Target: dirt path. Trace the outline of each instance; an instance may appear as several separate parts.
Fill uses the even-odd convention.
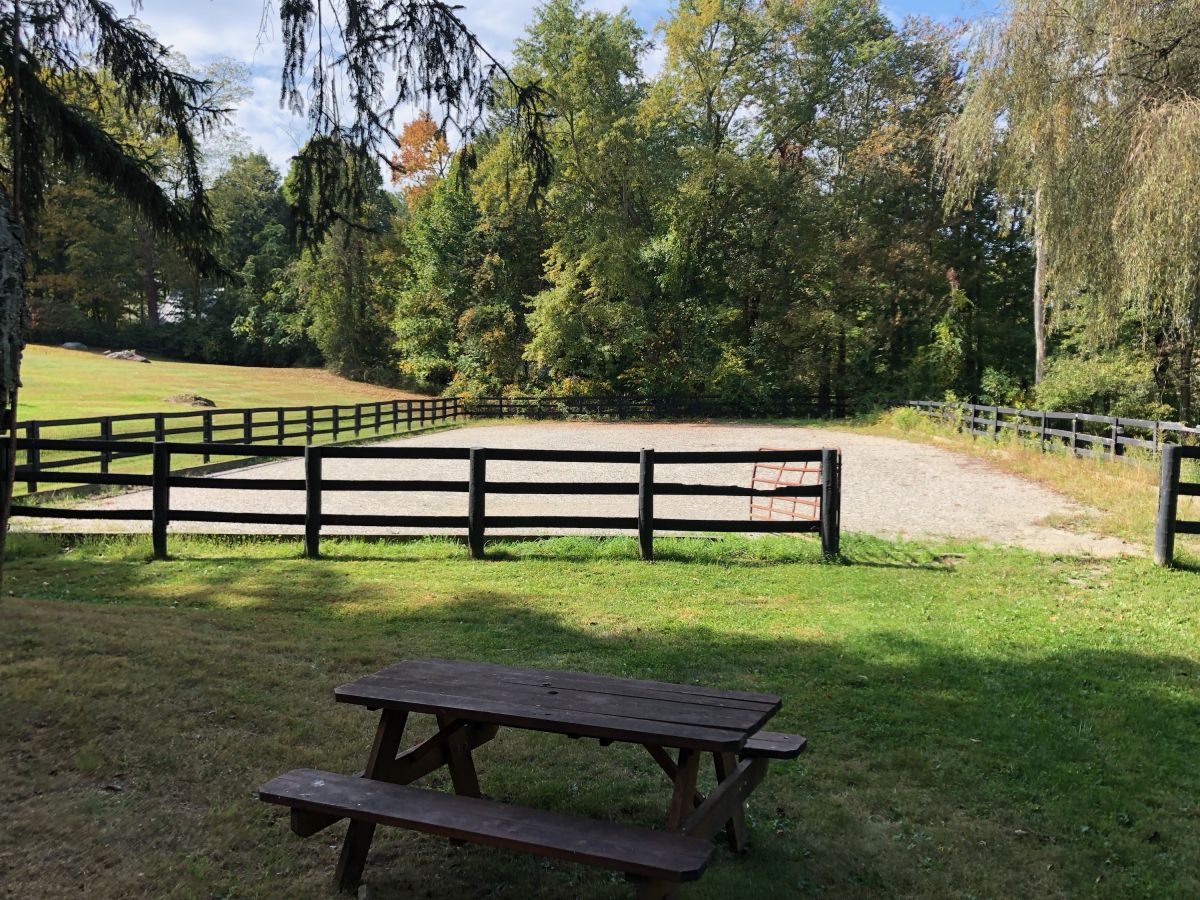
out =
[[[1116,538],[1076,533],[1042,523],[1047,516],[1071,518],[1085,512],[1079,505],[1049,489],[995,469],[978,460],[938,448],[882,437],[815,428],[749,425],[538,423],[460,429],[403,440],[404,445],[596,449],[729,450],[768,447],[840,447],[843,453],[843,528],[889,538],[963,538],[1020,546],[1044,552],[1109,556],[1142,551]],[[390,494],[351,492],[325,495],[324,512],[465,514],[466,496],[460,493]],[[636,515],[636,498],[488,495],[488,514],[559,514]],[[175,489],[171,497],[172,508],[304,512],[301,492]],[[324,478],[397,478],[466,479],[465,461],[327,460]],[[492,462],[488,470],[489,480],[635,480],[637,467],[611,464],[541,464]],[[701,518],[745,518],[748,502],[742,498],[663,497],[655,500],[658,516]],[[658,479],[719,484],[748,484],[750,472],[748,465],[660,466],[655,468]],[[301,461],[292,460],[231,472],[230,477],[302,478]],[[61,530],[121,530],[123,523],[25,519],[21,526]],[[149,491],[138,491],[89,503],[103,509],[149,509]],[[179,524],[171,529],[234,533],[264,531],[299,532],[299,527]],[[403,533],[412,529],[329,529],[324,534],[348,530]],[[145,530],[145,523],[128,523],[128,529]]]

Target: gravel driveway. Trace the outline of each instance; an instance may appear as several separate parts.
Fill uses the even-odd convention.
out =
[[[405,445],[637,450],[646,446],[661,450],[751,450],[763,447],[792,448],[839,447],[843,453],[843,529],[891,538],[964,538],[1020,546],[1040,551],[1108,556],[1141,551],[1118,539],[1071,532],[1042,524],[1043,518],[1083,513],[1081,507],[1051,490],[997,470],[976,459],[934,447],[887,438],[818,428],[719,424],[624,424],[571,422],[502,425],[452,430],[396,441]],[[324,495],[325,513],[368,512],[378,514],[466,514],[465,493],[386,493],[344,492]],[[548,497],[488,494],[488,514],[526,515],[553,514],[636,515],[636,496]],[[172,509],[303,512],[303,492],[173,489]],[[324,478],[467,479],[466,461],[346,460],[325,460]],[[495,462],[488,465],[488,480],[637,481],[635,465]],[[656,514],[663,517],[746,518],[746,498],[657,497]],[[656,466],[656,479],[711,484],[749,484],[751,465],[660,466]],[[71,531],[148,530],[147,523],[25,520],[21,527]],[[303,478],[301,461],[293,459],[229,472],[226,477]],[[230,533],[302,531],[299,527],[177,523],[171,530]],[[149,509],[150,492],[144,489],[83,504],[101,509]],[[326,527],[322,533],[414,533],[415,529],[377,529]]]

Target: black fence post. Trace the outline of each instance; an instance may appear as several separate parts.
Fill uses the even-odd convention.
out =
[[[277,442],[281,447],[285,442],[285,412],[283,408],[277,408]]]
[[[332,416],[332,440],[336,442],[340,429],[340,406],[336,405],[331,406]]]
[[[26,463],[29,473],[27,481],[27,493],[35,493],[38,489],[37,475],[40,469],[40,448],[38,444],[40,437],[40,428],[38,422],[31,422],[26,427],[26,438],[28,442],[26,454]]]
[[[398,432],[399,416],[399,399],[392,399],[392,413],[391,422],[393,433]]]
[[[362,421],[362,404],[355,403],[354,408],[354,433],[356,438],[360,436]]]
[[[213,414],[207,411],[203,414],[202,435],[202,443],[213,443]],[[211,454],[205,453],[203,456],[203,462],[208,463],[211,459]]]
[[[655,452],[653,448],[644,448],[640,451],[639,464],[638,524],[639,555],[642,560],[653,561],[654,505],[654,456]]]
[[[413,403],[412,399],[406,399],[406,431],[409,432],[412,430],[413,420]]]
[[[253,419],[253,413],[250,409],[243,411],[243,439],[244,443],[249,444],[253,443],[253,430],[254,426]]]
[[[374,406],[374,430],[376,435],[380,434],[382,422],[382,402],[376,402]]]
[[[314,409],[311,405],[305,408],[305,441],[306,445],[312,445],[314,438],[314,420],[315,418]]]
[[[109,442],[113,441],[112,424],[111,417],[102,417],[100,424],[100,437],[102,441]],[[112,450],[106,449],[101,452],[100,468],[101,474],[108,474],[112,458]]]
[[[823,554],[828,558],[837,558],[840,548],[840,455],[837,449],[823,448],[821,452],[820,473],[821,487],[820,535]]]
[[[322,509],[322,447],[306,446],[304,456],[305,484],[305,557],[312,559],[320,558],[320,533]]]
[[[481,559],[484,555],[485,521],[486,509],[486,448],[471,448],[469,457],[468,514],[468,542],[471,559]]]
[[[153,450],[152,487],[152,545],[153,557],[160,560],[167,558],[167,527],[169,523],[169,507],[170,447],[165,441],[156,441]]]
[[[1162,444],[1161,456],[1160,483],[1153,559],[1157,566],[1172,566],[1173,557],[1181,460],[1178,445]]]

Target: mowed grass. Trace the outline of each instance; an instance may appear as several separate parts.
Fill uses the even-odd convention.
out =
[[[174,538],[171,561],[151,562],[144,539],[90,539],[80,543],[16,534],[0,614],[0,777],[5,807],[0,879],[14,896],[326,897],[344,824],[303,841],[289,832],[286,813],[255,800],[257,785],[294,766],[356,772],[364,763],[375,716],[332,701],[331,688],[405,657],[440,656],[596,672],[780,693],[785,703],[771,727],[808,735],[811,750],[795,763],[775,763],[749,804],[753,849],[739,858],[726,851],[684,897],[1196,897],[1200,892],[1200,629],[1196,572],[1157,570],[1141,559],[1088,561],[969,546],[922,547],[847,536],[845,565],[823,564],[809,539],[660,540],[658,562],[640,563],[633,540],[574,538],[490,545],[491,559],[474,563],[457,543],[326,543],[327,560],[302,561],[297,543]],[[492,797],[576,814],[662,826],[669,797],[666,781],[641,749],[509,730],[475,754],[485,792]],[[371,897],[630,897],[628,884],[599,871],[382,828],[365,871]],[[413,738],[432,733],[429,717],[416,717]]]
[[[22,365],[21,418],[38,420],[192,409],[185,404],[166,402],[166,398],[184,394],[197,394],[213,400],[219,408],[234,408],[358,403],[418,395],[344,379],[320,369],[248,367],[187,363],[155,358],[148,364],[106,359],[99,353],[67,350],[43,345],[27,346]]]

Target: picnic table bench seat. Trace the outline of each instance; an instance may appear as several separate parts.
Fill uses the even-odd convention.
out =
[[[697,880],[715,853],[712,842],[676,833],[651,830],[643,827],[593,820],[485,799],[311,769],[293,769],[260,787],[260,800],[316,813],[335,814],[357,821],[394,826],[480,844],[517,850],[618,871],[643,879],[676,883]]]
[[[746,742],[739,755],[743,759],[758,757],[772,759],[795,759],[806,747],[806,738],[799,735],[792,735],[774,732],[759,731],[751,736]]]

